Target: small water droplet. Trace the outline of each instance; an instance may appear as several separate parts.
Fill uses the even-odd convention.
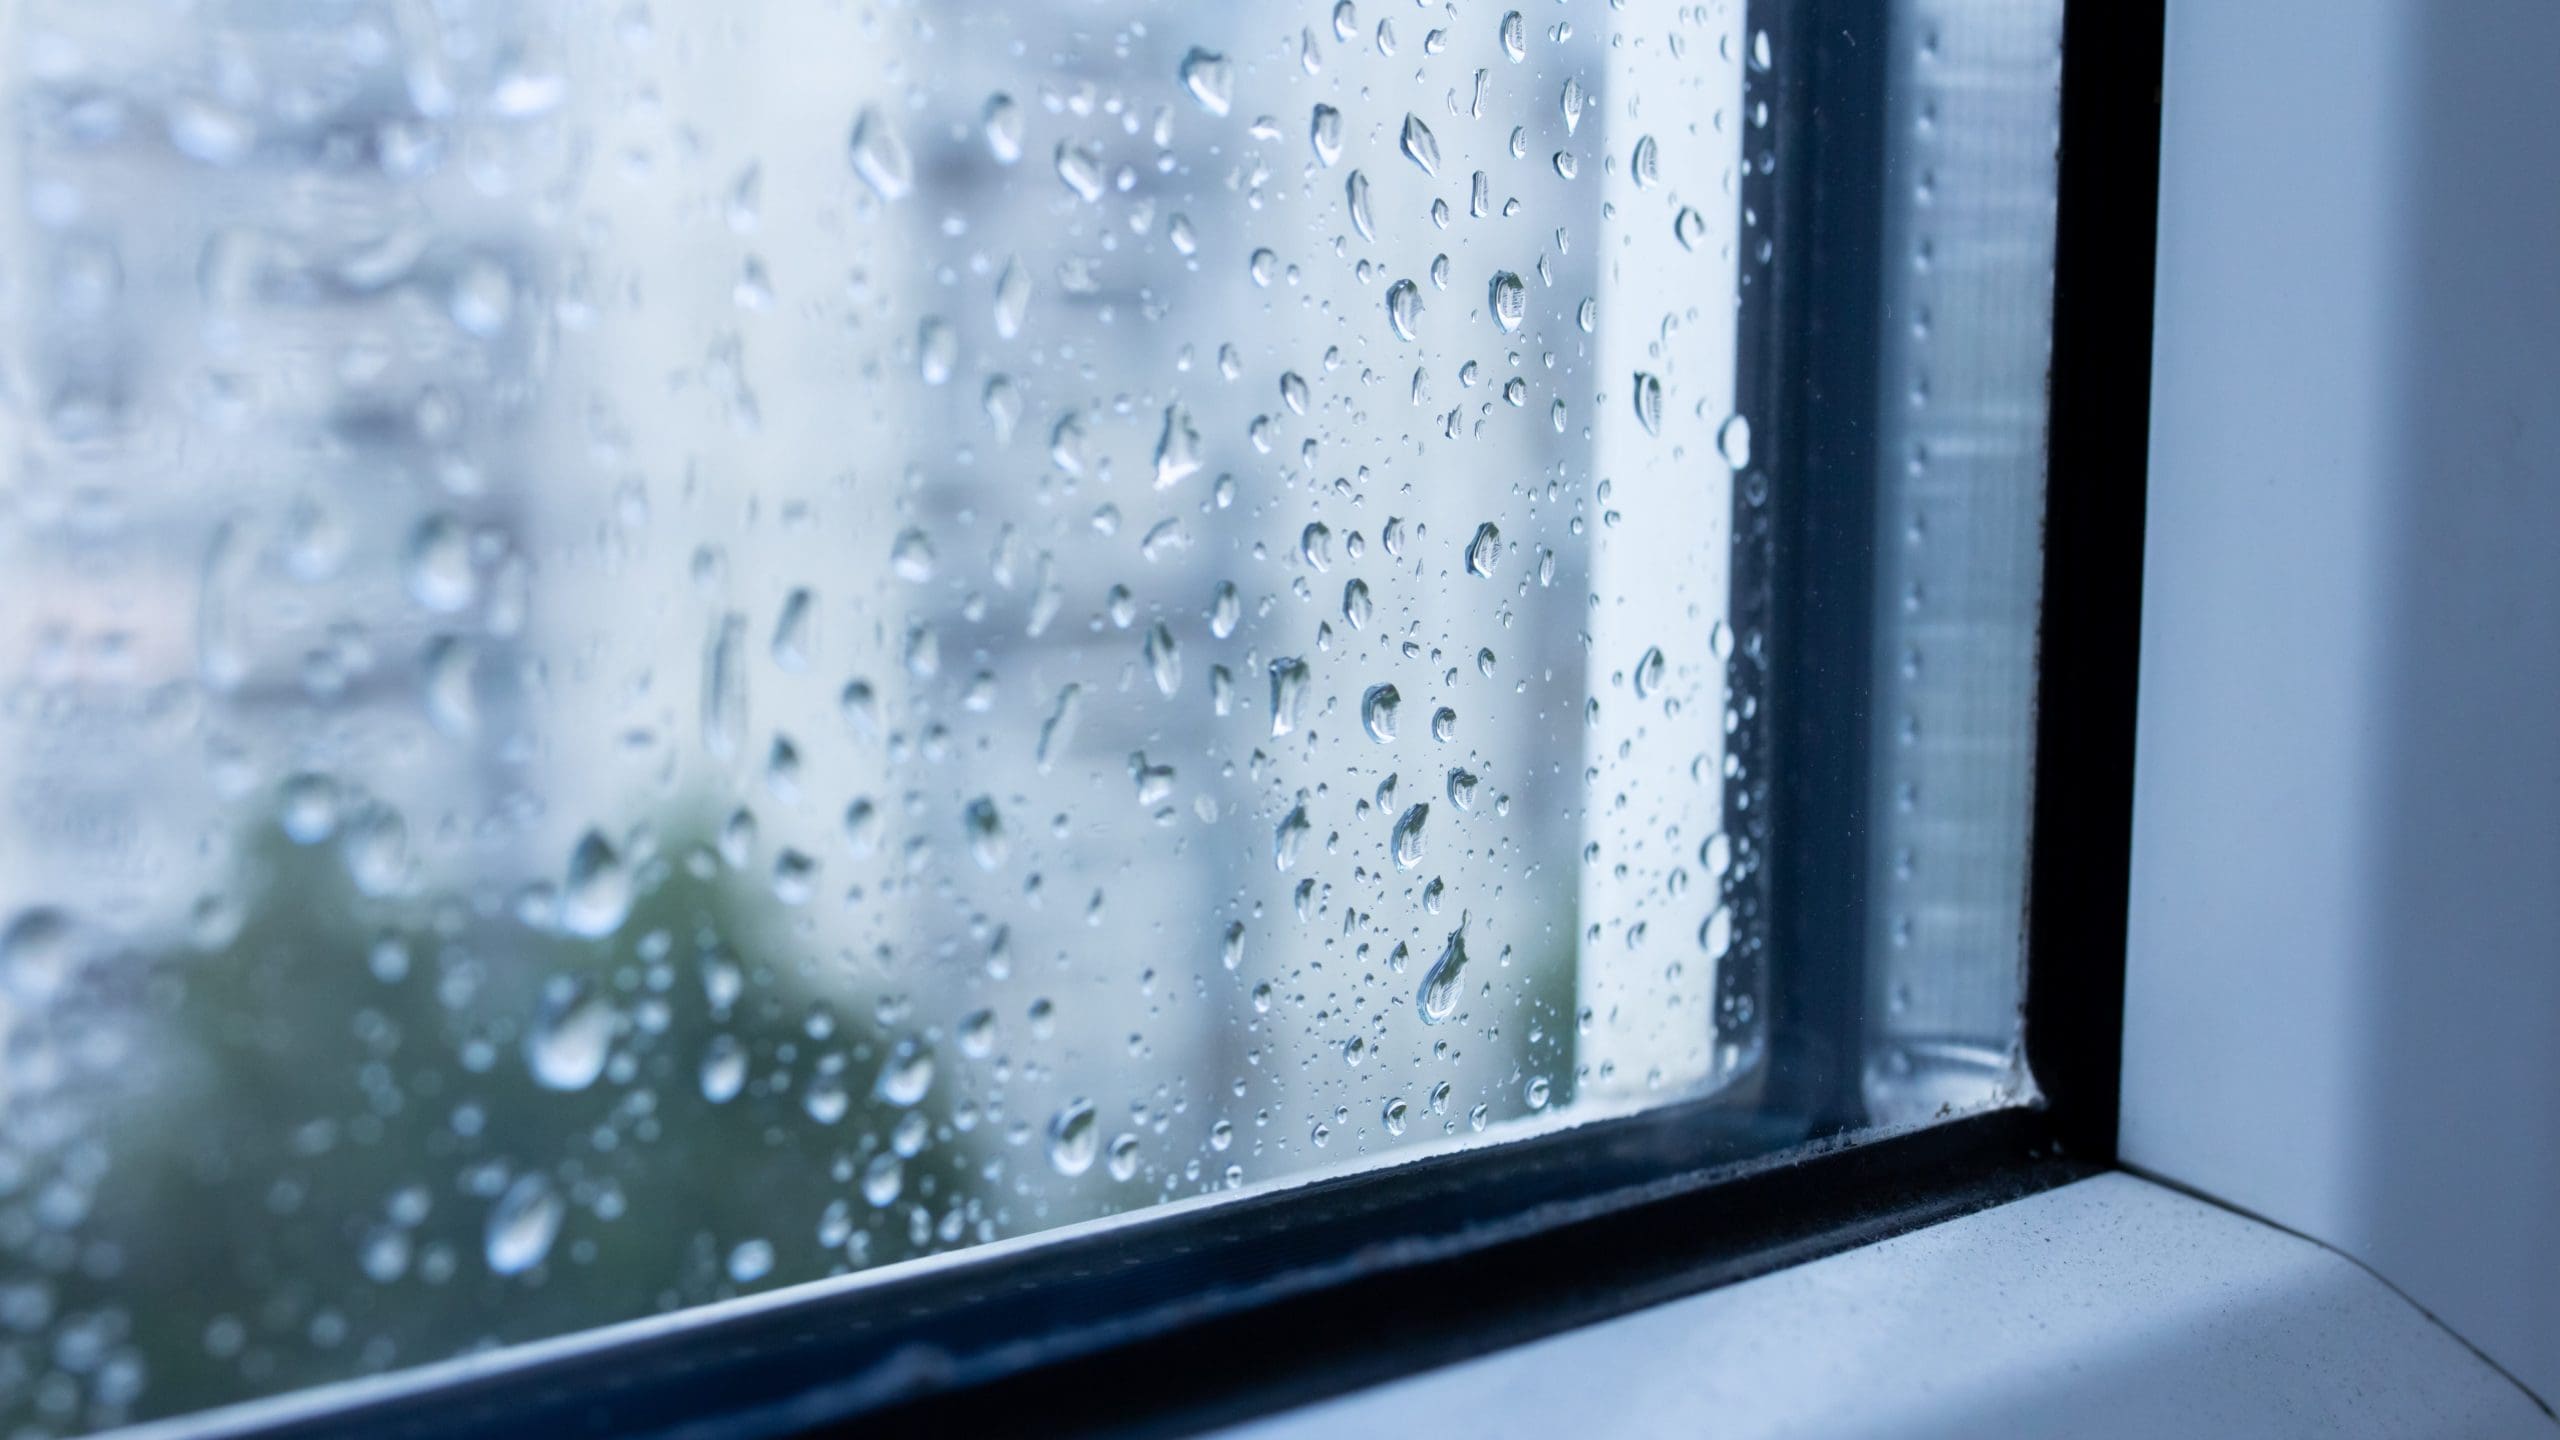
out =
[[[1636,372],[1633,378],[1632,401],[1636,415],[1648,435],[1659,435],[1661,430],[1663,403],[1662,387],[1658,378],[1649,372]]]
[[[560,924],[568,933],[587,938],[600,938],[618,931],[628,914],[633,900],[632,878],[615,849],[598,830],[588,829],[572,850],[560,899]]]
[[[1000,814],[991,797],[982,796],[969,803],[964,812],[964,824],[972,857],[982,869],[993,871],[1001,867],[1009,853],[1009,840]]]
[[[1018,162],[1022,155],[1025,124],[1020,106],[1007,94],[998,91],[990,97],[983,112],[982,131],[985,144],[990,154],[999,164],[1010,165]]]
[[[1054,150],[1054,170],[1061,182],[1087,202],[1098,202],[1107,187],[1100,154],[1096,150],[1061,140]]]
[[[1708,228],[1706,218],[1696,209],[1684,206],[1678,211],[1674,221],[1674,235],[1683,248],[1694,251],[1703,243]]]
[[[1718,430],[1717,448],[1730,468],[1737,472],[1748,469],[1751,461],[1751,428],[1747,418],[1738,413],[1725,420]]]
[[[1659,691],[1665,674],[1666,660],[1659,647],[1649,647],[1639,659],[1632,673],[1632,685],[1637,698],[1644,699]]]
[[[1177,402],[1166,408],[1162,428],[1154,452],[1155,489],[1166,489],[1197,473],[1204,464],[1200,451],[1200,438],[1185,407]]]

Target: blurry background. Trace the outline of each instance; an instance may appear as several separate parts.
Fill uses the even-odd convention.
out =
[[[1746,257],[1744,70],[1776,64],[1727,0],[1632,19],[1600,5],[1018,3],[717,5],[446,0],[28,0],[7,10],[0,400],[0,1411],[12,1432],[63,1432],[249,1398],[1728,1084],[1759,1055],[1758,983],[1731,966],[1728,696],[1728,523],[1751,436],[1733,412],[1736,286]]]

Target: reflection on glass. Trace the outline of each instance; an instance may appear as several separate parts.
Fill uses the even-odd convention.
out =
[[[1733,410],[1748,111],[1741,6],[1714,2],[1643,21],[1584,4],[1506,14],[1382,5],[502,3],[28,0],[5,11],[5,488],[0,488],[0,1034],[0,1420],[57,1433],[271,1394],[1732,1084],[1761,1054],[1756,942],[1724,902],[1755,842],[1729,828],[1731,694],[1730,519],[1750,432]]]

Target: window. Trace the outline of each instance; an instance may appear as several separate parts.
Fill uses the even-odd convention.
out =
[[[6,14],[9,461],[0,519],[6,904],[0,907],[0,1417],[11,1434],[61,1434],[257,1401],[242,1424],[328,1423],[352,1404],[594,1404],[581,1364],[740,1365],[684,1392],[695,1414],[838,1386],[784,1428],[999,1374],[1005,1292],[1036,1315],[1120,1257],[1129,1311],[1252,1284],[1486,1179],[1513,1210],[1971,1116],[2016,1143],[2052,1081],[2021,1022],[2047,557],[2045,499],[2063,17],[2061,0],[1689,5],[1069,2],[192,5],[171,10],[31,0]],[[851,1390],[806,1333],[765,1343],[816,1305],[870,1338]],[[919,1371],[894,1359],[968,1294],[973,1333]]]

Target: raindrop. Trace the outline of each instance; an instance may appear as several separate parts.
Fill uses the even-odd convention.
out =
[[[1342,601],[1342,613],[1347,624],[1355,631],[1365,629],[1373,614],[1373,603],[1369,588],[1363,580],[1353,579],[1346,584]]]
[[[1516,272],[1496,271],[1490,283],[1488,302],[1490,312],[1502,331],[1508,333],[1516,331],[1524,321],[1526,308],[1526,289]]]
[[[747,722],[746,661],[746,623],[742,616],[731,614],[716,622],[706,651],[701,706],[701,721],[705,747],[715,760],[725,761],[735,756]]]
[[[1280,377],[1279,387],[1283,403],[1293,412],[1302,416],[1307,413],[1310,403],[1309,387],[1303,378],[1294,371],[1287,371]]]
[[[884,1151],[872,1157],[865,1167],[861,1180],[861,1189],[865,1201],[875,1208],[884,1208],[896,1201],[903,1188],[903,1160],[893,1151]]]
[[[706,1046],[699,1070],[699,1084],[704,1099],[713,1104],[723,1104],[741,1094],[746,1079],[748,1058],[744,1048],[732,1035],[720,1034],[714,1036]]]
[[[1426,973],[1417,992],[1417,1007],[1424,1024],[1436,1025],[1449,1019],[1456,1012],[1460,995],[1459,988],[1466,963],[1465,934],[1468,918],[1463,911],[1459,926],[1451,932],[1440,955]]]
[[[1221,960],[1223,968],[1232,971],[1239,968],[1243,954],[1246,928],[1242,921],[1233,921],[1227,927],[1222,945]]]
[[[1309,668],[1303,660],[1293,657],[1283,657],[1271,661],[1269,667],[1271,694],[1271,734],[1275,737],[1291,733],[1297,726],[1309,680]]]
[[[1412,280],[1404,279],[1394,283],[1387,292],[1386,307],[1392,328],[1400,338],[1410,341],[1417,339],[1417,321],[1422,308],[1418,288]]]
[[[1559,108],[1565,124],[1567,136],[1571,136],[1576,130],[1585,108],[1585,95],[1576,78],[1568,77],[1560,91]]]
[[[875,1083],[874,1094],[889,1105],[904,1108],[918,1104],[930,1090],[935,1074],[934,1055],[929,1048],[913,1040],[902,1040],[893,1048],[883,1064]]]
[[[993,871],[1001,867],[1009,852],[1009,841],[1001,816],[991,797],[982,796],[970,802],[964,811],[964,824],[972,857],[983,870]]]
[[[766,1276],[772,1269],[775,1257],[771,1242],[761,1239],[752,1239],[741,1243],[732,1250],[727,1261],[727,1272],[734,1283],[749,1284]]]
[[[1236,587],[1230,582],[1221,582],[1213,595],[1210,619],[1212,633],[1215,638],[1224,639],[1233,635],[1241,619],[1241,599]]]
[[[1407,1129],[1409,1108],[1407,1102],[1400,1097],[1387,1101],[1381,1113],[1382,1123],[1390,1137],[1402,1136]]]
[[[793,589],[786,597],[777,618],[770,646],[771,655],[778,667],[793,672],[805,670],[810,662],[810,634],[814,603],[812,592],[806,586]]]
[[[1135,1177],[1140,1165],[1140,1143],[1134,1135],[1124,1133],[1113,1140],[1108,1151],[1107,1164],[1108,1172],[1115,1181],[1125,1182]]]
[[[1167,407],[1154,454],[1155,486],[1159,490],[1168,488],[1198,472],[1204,464],[1200,452],[1200,438],[1185,407],[1177,402]]]
[[[1702,214],[1694,208],[1684,206],[1678,211],[1674,221],[1674,236],[1685,249],[1694,251],[1705,241],[1707,222]]]
[[[619,1017],[607,994],[568,977],[555,977],[544,989],[534,1021],[526,1033],[522,1047],[531,1072],[543,1087],[557,1091],[579,1091],[591,1086],[604,1070]]]
[[[1478,577],[1491,577],[1501,552],[1501,537],[1497,526],[1490,521],[1479,525],[1465,551],[1465,568]]]
[[[927,317],[919,323],[917,338],[918,366],[920,377],[925,384],[937,386],[948,383],[957,360],[958,338],[954,328],[939,317]]]
[[[1374,240],[1376,235],[1370,209],[1370,184],[1362,171],[1354,168],[1345,181],[1345,194],[1350,217],[1354,227],[1364,239]]]
[[[1010,339],[1018,335],[1025,319],[1032,288],[1030,278],[1017,257],[1010,257],[1000,275],[994,292],[993,323],[999,337]]]
[[[1143,654],[1153,681],[1161,694],[1170,697],[1179,690],[1181,679],[1181,659],[1179,645],[1166,624],[1160,621],[1149,630],[1143,646]]]
[[[551,1248],[565,1215],[566,1204],[546,1177],[536,1172],[519,1176],[502,1194],[487,1219],[484,1240],[485,1261],[493,1272],[502,1275],[520,1274],[541,1263]]]
[[[1061,140],[1054,151],[1054,167],[1059,180],[1088,202],[1098,201],[1106,189],[1106,182],[1099,153],[1092,149]]]
[[[1436,138],[1426,124],[1414,113],[1408,112],[1404,120],[1400,138],[1400,148],[1428,176],[1435,176],[1440,162],[1440,156]]]
[[[1392,743],[1396,737],[1396,721],[1401,698],[1394,684],[1380,684],[1369,688],[1363,696],[1361,711],[1363,725],[1372,739],[1381,744]]]
[[[568,933],[587,938],[600,938],[618,931],[628,914],[634,897],[632,879],[620,856],[599,831],[591,828],[577,842],[570,858],[560,902],[560,923]]]
[[[1419,863],[1424,851],[1424,830],[1429,814],[1428,803],[1417,803],[1407,809],[1394,825],[1391,836],[1393,857],[1398,868],[1410,869]]]
[[[1311,822],[1302,804],[1292,808],[1275,827],[1273,851],[1275,869],[1285,872],[1294,867],[1302,851],[1306,836],[1311,828]]]
[[[1730,468],[1737,472],[1747,469],[1751,461],[1751,430],[1747,418],[1738,413],[1725,420],[1717,432],[1717,448]]]
[[[1188,51],[1180,65],[1180,78],[1184,86],[1203,110],[1212,115],[1223,117],[1229,113],[1234,83],[1234,66],[1224,56],[1195,47]]]
[[[288,838],[297,844],[308,845],[323,842],[336,832],[339,820],[339,792],[335,782],[325,776],[306,773],[293,776],[280,789],[279,824]]]
[[[989,153],[1000,165],[1012,165],[1022,156],[1025,124],[1021,107],[1007,94],[1000,92],[990,96],[983,113],[982,132]]]
[[[1035,754],[1035,765],[1040,772],[1047,773],[1058,757],[1071,743],[1081,709],[1082,686],[1071,681],[1060,689],[1049,715],[1041,726]]]
[[[1090,1101],[1078,1097],[1057,1111],[1049,1125],[1047,1152],[1051,1166],[1061,1176],[1073,1178],[1089,1170],[1096,1156],[1099,1144],[1098,1114]]]
[[[904,142],[892,130],[877,108],[867,107],[859,113],[849,139],[850,162],[859,177],[884,201],[897,201],[908,193],[913,183],[913,163]]]
[[[1660,172],[1657,141],[1648,133],[1639,138],[1633,149],[1630,161],[1630,174],[1638,188],[1650,188],[1660,183]]]
[[[1632,675],[1633,690],[1637,698],[1644,699],[1658,692],[1664,678],[1666,663],[1662,651],[1657,647],[1649,647],[1638,660]]]
[[[1320,103],[1313,107],[1310,126],[1310,140],[1314,153],[1322,165],[1329,168],[1339,161],[1343,145],[1343,122],[1337,107]]]
[[[1525,22],[1521,12],[1515,10],[1505,13],[1500,23],[1500,39],[1503,50],[1510,61],[1517,63],[1525,59]]]
[[[422,608],[439,613],[453,613],[468,607],[478,594],[477,576],[472,565],[468,533],[454,517],[439,515],[422,522],[412,533],[407,552],[407,582],[410,595]]]
[[[1646,432],[1651,435],[1659,435],[1661,430],[1663,403],[1662,387],[1658,378],[1650,372],[1635,372],[1633,380],[1633,404],[1636,415]]]

